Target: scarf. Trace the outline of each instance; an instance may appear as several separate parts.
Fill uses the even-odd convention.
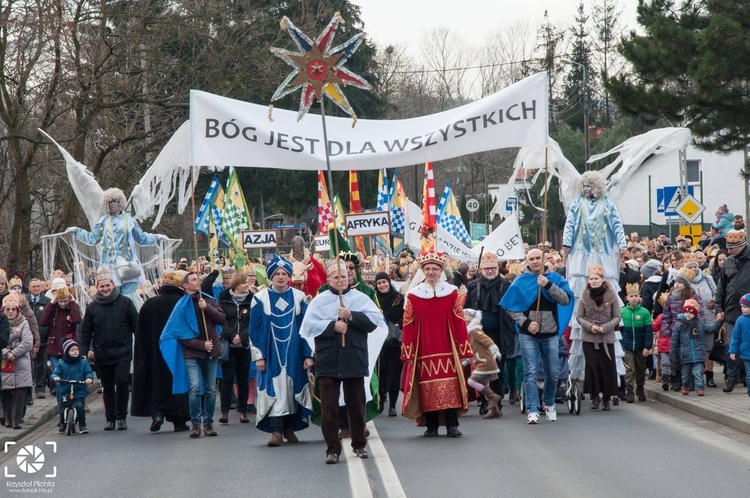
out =
[[[94,297],[94,301],[100,304],[110,304],[116,300],[120,296],[120,292],[116,287],[109,296],[102,296],[98,291]]]
[[[603,285],[598,288],[593,288],[587,283],[587,290],[588,288],[589,295],[596,305],[597,307],[601,307],[603,300],[604,295],[607,290],[607,288]]]
[[[389,284],[389,291],[385,293],[381,293],[378,289],[376,292],[379,305],[386,319],[392,323],[400,324],[403,315],[402,306],[398,306],[403,300],[403,296],[394,288],[390,278],[384,273],[378,273],[376,276],[376,282],[382,279],[386,279]],[[398,309],[393,309],[395,305]]]
[[[10,326],[15,327],[20,325],[25,318],[22,314],[19,307],[16,316],[13,320],[9,319],[9,322]]]
[[[493,313],[498,313],[500,310],[500,297],[499,292],[502,286],[502,278],[496,277],[490,280],[481,275],[478,285],[480,310]]]
[[[249,295],[249,292],[243,293],[236,293],[230,289],[230,295],[233,301],[238,305],[242,303]]]

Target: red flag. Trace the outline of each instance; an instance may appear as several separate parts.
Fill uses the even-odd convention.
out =
[[[350,203],[350,213],[357,213],[361,212],[361,207],[360,196],[356,171],[349,170]],[[355,237],[357,250],[365,256],[367,255],[362,236]]]
[[[436,250],[435,243],[435,233],[437,229],[435,192],[433,170],[431,161],[425,164],[425,174],[423,188],[422,223],[421,232],[421,248],[423,252]]]
[[[329,227],[334,221],[331,204],[326,185],[325,178],[323,171],[318,171],[318,235],[328,235]]]

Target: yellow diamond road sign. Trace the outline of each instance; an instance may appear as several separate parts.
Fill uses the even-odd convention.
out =
[[[698,219],[705,209],[705,206],[700,203],[696,198],[691,195],[687,195],[677,206],[675,210],[678,214],[688,222],[692,223]]]

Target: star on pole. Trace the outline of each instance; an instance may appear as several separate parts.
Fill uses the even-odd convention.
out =
[[[345,23],[338,11],[314,42],[299,29],[285,16],[280,23],[282,29],[286,29],[299,49],[299,52],[276,48],[271,48],[272,53],[283,60],[294,69],[277,89],[270,100],[275,101],[299,89],[302,89],[298,117],[298,121],[308,112],[315,98],[320,99],[325,95],[356,121],[357,117],[342,90],[341,86],[349,85],[369,91],[371,86],[365,79],[343,67],[360,46],[364,38],[364,33],[358,33],[345,42],[333,48],[331,46],[338,25]]]

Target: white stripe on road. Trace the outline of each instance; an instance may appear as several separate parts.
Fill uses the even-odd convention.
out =
[[[346,459],[348,474],[351,496],[354,498],[373,498],[363,460],[355,456],[350,444],[342,444],[342,449]]]
[[[406,496],[397,474],[394,466],[380,437],[372,421],[367,424],[370,431],[370,436],[368,440],[371,455],[375,461],[376,469],[377,467],[387,497],[398,498],[405,498]]]

